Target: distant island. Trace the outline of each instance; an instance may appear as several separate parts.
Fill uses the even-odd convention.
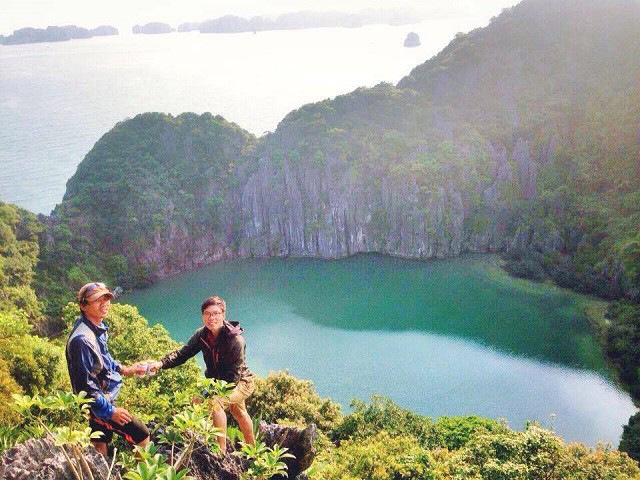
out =
[[[416,47],[421,45],[420,39],[418,34],[414,32],[410,32],[407,36],[404,42],[404,46],[407,47]]]
[[[274,19],[269,17],[257,16],[246,18],[234,15],[228,15],[200,22],[188,22],[180,24],[177,29],[178,32],[188,32],[197,30],[201,33],[230,33],[253,32],[272,30],[287,30],[336,27],[355,28],[367,25],[383,23],[393,25],[402,25],[419,22],[422,18],[418,14],[412,11],[392,9],[368,9],[356,14],[336,12],[324,12],[302,11],[283,14]]]
[[[389,9],[375,9],[369,8],[356,14],[331,12],[297,11],[283,14],[274,19],[269,17],[257,16],[248,18],[232,15],[228,15],[200,22],[187,22],[179,24],[176,30],[181,33],[195,31],[202,33],[236,33],[275,30],[290,30],[333,27],[354,28],[376,24],[403,25],[420,22],[423,18],[416,12],[411,10]],[[110,35],[119,35],[118,29],[105,25],[92,29],[70,25],[66,26],[49,26],[45,29],[28,27],[16,30],[9,36],[0,35],[0,45],[11,45],[47,42],[56,42]],[[132,34],[164,34],[176,31],[171,25],[161,22],[151,22],[144,25],[136,25],[132,27]]]
[[[140,25],[135,25],[132,29],[133,34],[162,34],[171,33],[175,30],[169,24],[158,22],[151,22],[142,26]]]
[[[0,36],[0,44],[7,45],[12,45],[32,43],[53,42],[67,41],[74,39],[80,39],[91,38],[95,36],[99,36],[118,35],[118,30],[111,26],[104,25],[93,29],[89,29],[72,25],[65,26],[49,26],[45,29],[27,27],[16,30],[10,36]]]
[[[181,24],[180,24],[177,29],[178,32],[181,33],[193,31],[198,30],[200,25],[200,22],[186,22]]]

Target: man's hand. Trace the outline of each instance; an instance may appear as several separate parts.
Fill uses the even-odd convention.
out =
[[[132,418],[131,414],[125,409],[117,406],[111,418],[112,421],[122,426],[130,422]]]
[[[139,362],[129,366],[121,366],[121,374],[125,376],[131,376],[135,374],[142,376],[146,373],[146,366],[143,362]]]

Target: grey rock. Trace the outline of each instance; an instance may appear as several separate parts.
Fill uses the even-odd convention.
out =
[[[198,30],[200,26],[200,22],[184,22],[186,23],[179,24],[177,30],[180,33],[189,32]]]
[[[295,458],[288,458],[283,460],[287,466],[288,478],[301,478],[301,473],[310,467],[315,457],[315,451],[313,447],[313,442],[317,435],[317,428],[315,424],[311,424],[304,429],[300,429],[293,427],[286,427],[276,424],[267,424],[261,420],[259,429],[263,436],[263,441],[272,448],[276,444],[282,447],[287,448],[289,453],[293,454]]]
[[[519,181],[523,192],[523,197],[526,199],[533,199],[537,198],[537,183],[538,165],[531,155],[528,141],[522,139],[518,139],[513,152],[513,159],[517,167]]]
[[[118,29],[112,26],[105,25],[101,25],[101,26],[95,28],[91,30],[91,34],[94,36],[105,36],[118,35]]]
[[[0,478],[8,480],[66,480],[74,478],[72,473],[61,450],[48,439],[31,439],[8,450],[0,458]],[[317,435],[317,427],[312,424],[304,429],[283,426],[261,422],[259,427],[264,443],[271,448],[276,444],[286,448],[296,457],[285,459],[288,469],[288,479],[303,479],[305,475],[299,475],[310,466],[315,456],[313,443]],[[197,480],[240,480],[248,465],[247,460],[231,451],[224,455],[209,451],[204,444],[199,443],[194,450],[189,465],[190,470],[189,474]],[[85,457],[95,480],[105,480],[110,467],[104,457],[91,447],[85,451]],[[121,474],[115,468],[110,478],[114,480],[121,480]],[[168,456],[170,452],[169,448],[160,444],[160,452]],[[152,440],[156,441],[160,430],[156,431]],[[181,451],[177,448],[176,455]]]
[[[51,439],[31,439],[8,450],[0,458],[0,478],[7,480],[68,480],[74,478],[73,474],[60,448],[55,446]],[[85,452],[85,457],[92,474],[96,480],[106,478],[109,466],[103,456],[90,447]],[[121,480],[119,473],[113,471],[110,479]]]

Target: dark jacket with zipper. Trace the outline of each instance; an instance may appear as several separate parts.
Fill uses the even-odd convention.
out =
[[[183,347],[168,354],[160,360],[164,369],[171,368],[181,365],[201,351],[206,365],[205,376],[237,384],[242,380],[253,380],[253,375],[249,370],[245,362],[245,351],[246,347],[244,339],[241,335],[243,331],[238,322],[229,322],[225,321],[214,343],[210,337],[210,331],[205,327],[199,328]]]

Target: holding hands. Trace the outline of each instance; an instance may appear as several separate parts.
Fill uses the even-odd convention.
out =
[[[163,365],[162,362],[158,361],[149,361],[147,364],[147,375],[153,376],[154,375],[160,370],[161,370]]]
[[[131,376],[135,374],[137,378],[142,378],[145,376],[154,376],[162,367],[162,363],[158,361],[149,360],[145,361],[138,362],[129,366],[121,366],[121,373],[126,376]]]

